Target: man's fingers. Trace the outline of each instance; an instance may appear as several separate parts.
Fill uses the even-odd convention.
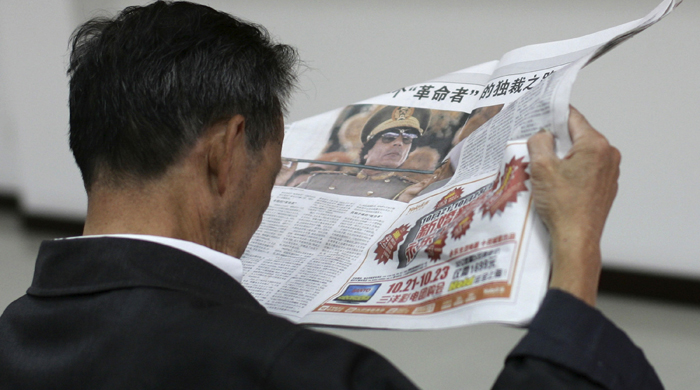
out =
[[[554,138],[552,133],[543,129],[529,138],[527,145],[531,161],[544,159],[548,160],[556,156],[554,149]]]
[[[612,161],[614,165],[619,166],[621,162],[621,154],[619,150],[615,147],[611,145],[609,147],[609,153],[611,160]]]
[[[590,137],[599,138],[606,142],[608,141],[603,135],[592,127],[588,121],[577,109],[570,105],[570,112],[568,124],[570,136],[574,144],[583,138]]]
[[[575,108],[572,106],[570,106],[570,113],[568,122],[569,130],[570,135],[573,143],[576,143],[580,138],[584,136],[590,131],[595,131],[584,116]]]

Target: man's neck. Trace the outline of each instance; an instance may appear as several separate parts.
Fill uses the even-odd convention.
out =
[[[175,174],[167,173],[161,178],[140,183],[132,183],[117,185],[101,186],[99,182],[95,183],[88,195],[88,210],[83,235],[120,234],[143,234],[181,239],[212,247],[209,236],[207,216],[211,215],[206,202],[207,197],[195,192],[207,187],[182,180],[182,171]]]
[[[135,189],[131,188],[105,191],[98,189],[92,191],[88,197],[88,210],[83,235],[120,234],[147,234],[182,239],[206,245],[201,235],[195,232],[203,230],[190,226],[195,222],[188,218],[188,206],[183,199],[177,199],[182,195],[175,192],[171,193],[165,189],[150,185],[143,188]]]

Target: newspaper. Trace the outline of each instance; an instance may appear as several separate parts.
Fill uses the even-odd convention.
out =
[[[287,125],[282,153],[284,165],[273,190],[270,205],[243,256],[244,272],[243,285],[272,313],[296,322],[357,327],[405,329],[438,329],[485,322],[525,324],[534,316],[546,291],[550,269],[548,234],[532,206],[528,168],[527,138],[543,128],[555,135],[557,153],[562,157],[571,146],[567,124],[571,87],[580,69],[620,43],[647,28],[672,11],[680,1],[665,0],[645,18],[576,39],[529,46],[508,52],[498,61],[487,62]]]

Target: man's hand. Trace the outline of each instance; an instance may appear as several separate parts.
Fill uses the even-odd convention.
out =
[[[543,131],[532,136],[528,141],[534,202],[538,212],[550,232],[552,241],[552,273],[549,288],[557,288],[568,292],[591,305],[595,304],[601,265],[600,242],[604,224],[616,194],[621,155],[618,150],[610,145],[604,136],[597,132],[577,110],[571,107],[569,129],[573,143],[572,148],[563,159],[559,159],[554,152],[554,140],[551,133]]]

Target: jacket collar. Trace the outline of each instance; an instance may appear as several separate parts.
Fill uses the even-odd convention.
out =
[[[62,239],[43,242],[39,251],[33,282],[27,293],[36,296],[55,296],[88,294],[124,288],[145,287],[162,288],[186,292],[224,303],[244,305],[257,310],[266,311],[238,282],[214,266],[191,254],[162,244],[147,241],[109,237],[79,239]]]
[[[243,275],[243,267],[242,263],[239,259],[217,251],[196,243],[189,241],[167,237],[141,234],[109,234],[105,235],[98,235],[71,237],[67,239],[87,239],[101,237],[106,237],[127,238],[137,240],[150,241],[172,247],[191,254],[208,262],[225,272],[240,283]]]

